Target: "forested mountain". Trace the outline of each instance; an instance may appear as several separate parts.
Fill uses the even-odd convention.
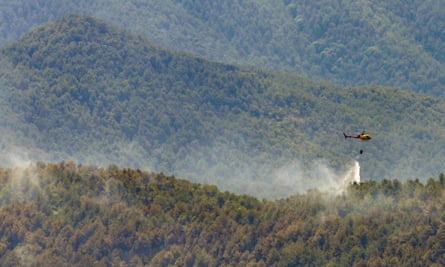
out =
[[[367,85],[371,84],[395,86],[419,92],[424,92],[443,97],[445,90],[445,34],[443,24],[445,17],[445,5],[443,0],[384,1],[374,0],[347,1],[320,0],[316,1],[298,0],[262,1],[258,0],[238,1],[214,0],[165,0],[161,1],[137,0],[123,1],[91,0],[68,1],[0,0],[1,11],[0,24],[0,44],[11,43],[40,23],[70,14],[92,15],[131,31],[147,36],[156,42],[171,48],[195,52],[211,59],[225,62],[260,66],[275,70],[295,72],[315,80],[322,79],[345,85]]]
[[[443,174],[424,183],[414,180],[403,182],[397,180],[354,184],[348,188],[347,194],[336,196],[317,191],[276,201],[264,200],[219,191],[215,186],[194,184],[174,177],[111,166],[105,169],[92,166],[79,166],[71,162],[52,164],[39,162],[26,167],[0,170],[0,266],[258,266],[445,266],[445,205],[444,201],[445,181]]]
[[[71,159],[84,163],[106,165],[117,162],[120,166],[145,169],[177,175],[194,181],[215,183],[223,188],[264,197],[277,197],[303,191],[321,184],[347,170],[354,160],[360,161],[362,179],[423,178],[436,177],[443,170],[445,139],[445,106],[442,100],[406,92],[399,89],[375,86],[361,87],[341,87],[326,83],[312,82],[299,76],[217,63],[190,54],[168,50],[153,44],[144,37],[131,34],[90,17],[70,16],[36,29],[18,41],[1,49],[0,92],[2,96],[1,145],[3,163],[22,158],[56,161]],[[354,133],[368,129],[374,140],[366,143],[343,140],[342,131]],[[364,149],[365,153],[359,157],[359,149]]]

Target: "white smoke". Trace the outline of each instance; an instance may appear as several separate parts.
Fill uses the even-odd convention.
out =
[[[359,183],[360,181],[360,166],[358,161],[354,161],[350,166],[346,167],[344,171],[337,171],[333,168],[324,160],[320,160],[304,165],[298,161],[293,162],[277,170],[275,174],[275,179],[276,191],[288,195],[298,193],[304,193],[310,190],[316,189],[322,192],[327,192],[335,195],[339,195],[345,192],[348,186],[354,182]]]
[[[340,181],[339,185],[337,189],[337,194],[339,194],[344,193],[349,185],[355,183],[360,183],[360,166],[358,161],[353,161],[353,166],[349,169],[340,177]]]

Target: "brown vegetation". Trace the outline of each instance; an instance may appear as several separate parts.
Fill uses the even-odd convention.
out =
[[[248,196],[219,191],[215,186],[194,184],[174,177],[111,166],[105,169],[88,166],[79,166],[71,162],[54,164],[39,163],[23,169],[1,169],[0,174],[1,192],[0,225],[0,266],[145,266],[241,266],[440,266],[444,264],[445,228],[445,179],[443,175],[424,184],[416,180],[404,182],[385,180],[381,182],[370,181],[351,185],[346,194],[335,197],[316,191],[276,201],[260,200]]]

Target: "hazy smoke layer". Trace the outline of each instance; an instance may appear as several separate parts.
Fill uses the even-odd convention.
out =
[[[360,182],[360,166],[358,161],[355,161],[343,171],[339,172],[330,167],[324,160],[318,160],[320,161],[315,161],[308,165],[304,165],[299,162],[293,162],[277,170],[275,174],[275,185],[280,188],[275,189],[287,195],[294,193],[303,193],[312,189],[316,189],[320,191],[327,192],[337,195],[343,193],[351,183]]]

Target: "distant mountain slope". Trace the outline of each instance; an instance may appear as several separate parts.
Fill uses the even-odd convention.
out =
[[[271,2],[255,0],[247,1],[204,0],[194,1],[181,0],[151,1],[109,1],[103,0],[81,1],[16,1],[0,0],[3,13],[0,29],[0,43],[11,42],[40,23],[69,14],[85,14],[97,17],[136,33],[143,34],[161,44],[174,49],[191,51],[212,59],[228,63],[254,65],[276,70],[295,72],[315,80],[322,79],[345,85],[363,85],[372,84],[394,86],[438,96],[444,96],[445,78],[445,32],[442,26],[445,16],[445,6],[442,0],[388,1],[369,0],[355,1],[329,1],[286,0]]]
[[[397,89],[372,86],[363,88],[335,86],[331,84],[312,82],[296,75],[275,73],[212,62],[196,56],[165,49],[153,44],[143,37],[133,35],[90,17],[70,16],[32,31],[17,42],[1,50],[1,91],[5,118],[2,123],[2,148],[5,163],[8,153],[21,151],[34,159],[52,160],[73,159],[79,162],[101,164],[117,163],[121,166],[140,168],[179,175],[196,181],[216,183],[223,188],[264,196],[281,196],[322,185],[357,159],[359,150],[364,149],[365,153],[360,160],[362,179],[405,178],[413,177],[428,178],[443,171],[445,136],[443,132],[445,124],[445,106],[442,100],[409,93]],[[367,129],[374,139],[366,144],[343,139],[342,131],[353,133]]]
[[[424,183],[412,180],[404,182],[397,181],[366,182],[349,186],[347,194],[338,197],[316,191],[275,201],[261,200],[248,196],[222,192],[215,186],[195,184],[169,176],[130,169],[102,168],[68,162],[55,164],[39,163],[0,171],[0,266],[243,266],[353,266],[357,265],[376,266],[439,266],[445,264],[443,250],[445,239],[443,196],[445,192],[445,180],[443,175]]]

